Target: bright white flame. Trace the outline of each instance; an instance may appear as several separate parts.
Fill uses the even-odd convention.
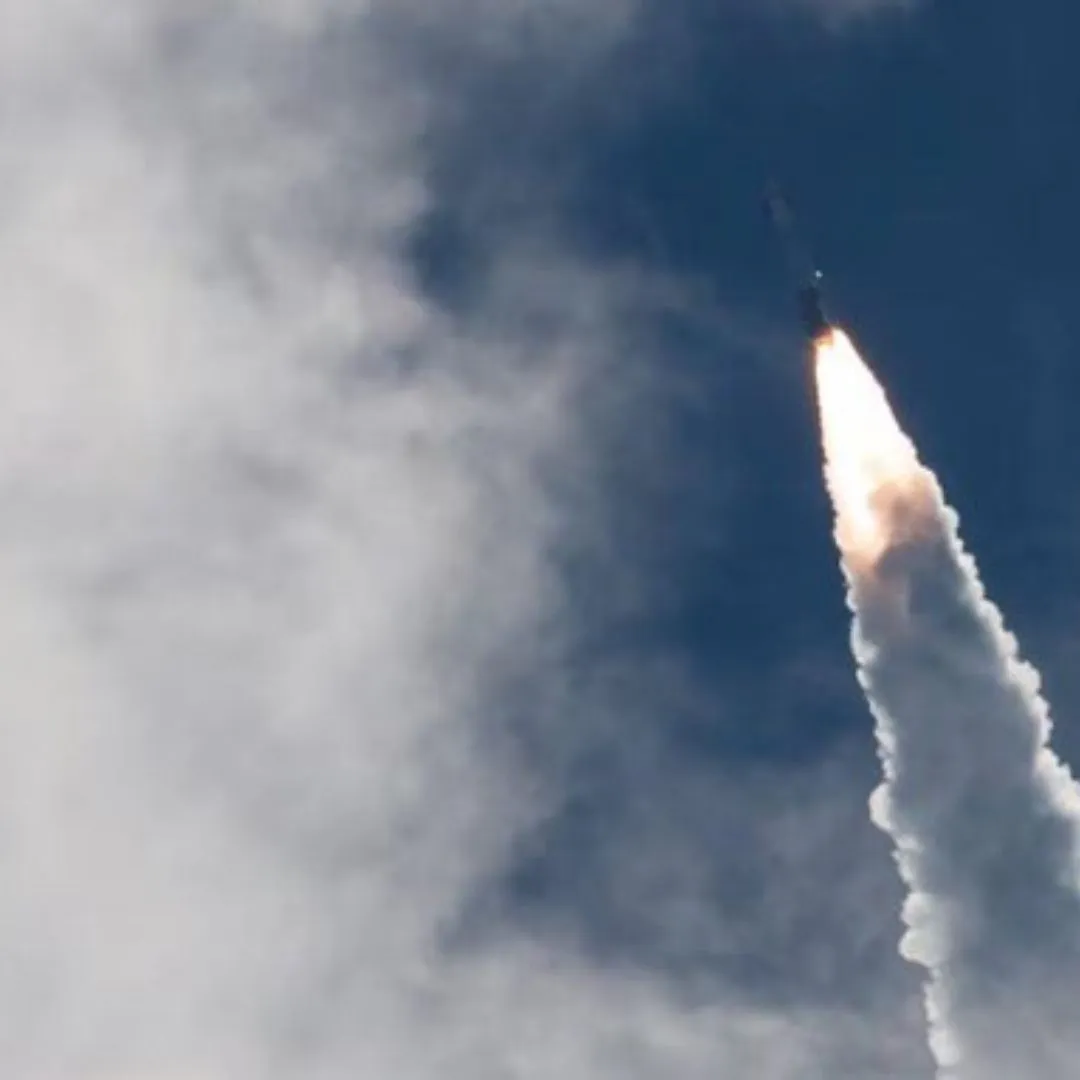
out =
[[[929,479],[919,462],[913,445],[899,427],[884,392],[844,332],[833,328],[815,342],[818,402],[826,463],[826,480],[837,514],[836,536],[843,555],[853,570],[873,568],[894,538],[897,505],[923,502]]]

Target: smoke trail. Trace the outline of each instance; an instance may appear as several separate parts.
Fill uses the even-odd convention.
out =
[[[1063,1080],[1075,1078],[1080,1060],[1080,861],[1080,795],[1070,774],[1048,747],[1050,721],[1036,672],[1019,659],[1015,640],[1005,629],[957,535],[957,517],[893,416],[883,392],[844,334],[835,332],[817,346],[817,375],[828,487],[836,510],[836,534],[854,616],[853,649],[873,714],[885,779],[870,801],[874,822],[895,840],[897,864],[909,890],[901,954],[928,969],[927,1005],[931,1047],[943,1078],[958,1080]]]

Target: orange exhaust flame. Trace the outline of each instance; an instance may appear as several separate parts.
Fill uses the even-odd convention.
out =
[[[846,335],[835,328],[815,341],[815,366],[828,489],[836,511],[836,538],[846,563],[854,573],[871,573],[890,547],[909,536],[919,517],[928,521],[934,499],[934,481],[919,462],[914,447],[896,421],[883,390]]]

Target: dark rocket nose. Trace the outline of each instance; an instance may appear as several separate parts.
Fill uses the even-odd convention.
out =
[[[831,328],[823,309],[820,287],[816,282],[799,289],[799,305],[801,322],[806,333],[812,341],[823,335]]]

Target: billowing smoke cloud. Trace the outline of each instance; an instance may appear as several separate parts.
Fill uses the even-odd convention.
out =
[[[1050,724],[1035,672],[1018,659],[1017,647],[983,590],[973,561],[958,541],[956,515],[944,505],[940,488],[895,422],[883,393],[842,334],[819,346],[818,371],[829,488],[837,508],[837,535],[855,618],[854,645],[860,676],[876,719],[885,780],[872,799],[873,820],[895,840],[899,868],[911,891],[904,909],[903,955],[930,970],[927,999],[932,1044],[941,1076],[963,1080],[1063,1080],[1075,1076],[1080,1058],[1080,1021],[1075,992],[1080,962],[1080,795],[1069,773],[1048,748]]]
[[[485,756],[474,721],[514,641],[536,642],[559,599],[544,567],[552,526],[540,466],[571,433],[564,410],[570,360],[586,365],[600,332],[530,365],[524,341],[448,325],[413,286],[403,246],[427,200],[418,153],[425,101],[388,61],[378,4],[117,3],[106,10],[74,2],[9,4],[2,15],[4,204],[0,224],[0,520],[0,746],[0,952],[0,1073],[27,1079],[481,1075],[487,1011],[496,1011],[514,969],[454,971],[428,962],[446,920],[535,806]]]

